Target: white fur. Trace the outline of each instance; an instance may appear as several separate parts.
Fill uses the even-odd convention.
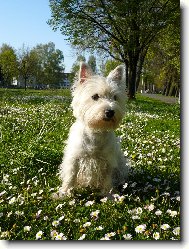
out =
[[[64,153],[63,161],[60,166],[60,177],[62,181],[61,191],[68,193],[70,189],[78,187],[85,187],[89,186],[100,189],[103,194],[108,193],[112,187],[115,187],[124,182],[127,176],[127,164],[123,154],[121,151],[119,142],[115,135],[114,130],[119,124],[124,114],[124,104],[125,100],[124,89],[124,68],[119,66],[109,74],[107,78],[101,77],[96,75],[92,75],[92,71],[87,64],[81,62],[79,78],[75,84],[72,103],[73,111],[76,121],[70,129],[69,135]],[[105,118],[105,110],[114,110],[114,116],[110,118]],[[93,96],[98,93],[98,99],[94,101]]]

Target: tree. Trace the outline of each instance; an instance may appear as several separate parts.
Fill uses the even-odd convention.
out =
[[[66,35],[71,44],[81,49],[102,51],[104,52],[113,58],[125,64],[126,68],[126,79],[128,82],[128,90],[129,98],[135,98],[136,83],[139,79],[146,54],[150,45],[154,39],[167,25],[173,21],[175,11],[179,12],[179,1],[175,0],[140,0],[136,1],[130,0],[98,0],[94,1],[90,0],[86,1],[82,0],[50,0],[50,5],[52,17],[48,22],[54,30],[60,29],[62,34]]]
[[[64,59],[63,52],[60,50],[55,48],[55,44],[52,42],[50,42],[46,44],[39,44],[35,47],[32,50],[32,52],[37,58],[36,81],[41,84],[51,85],[55,85],[61,81],[63,77],[62,75],[64,71],[65,68],[63,63]]]
[[[3,82],[3,85],[10,86],[12,82],[14,77],[16,78],[18,74],[18,63],[16,53],[14,49],[10,46],[6,44],[3,44],[0,49],[0,65]]]
[[[147,54],[144,65],[144,76],[146,79],[150,77],[151,82],[156,85],[157,88],[161,89],[162,93],[166,95],[174,96],[178,96],[179,92],[180,84],[180,23],[179,21],[181,16],[177,14],[175,17],[175,21],[168,25],[166,29],[162,32],[150,47]]]
[[[35,78],[36,67],[37,63],[37,56],[32,52],[30,48],[23,45],[21,49],[18,52],[19,70],[19,76],[24,79],[24,87],[26,91],[28,81],[30,81]]]
[[[106,76],[107,77],[109,73],[119,65],[122,63],[119,61],[114,60],[110,59],[111,60],[107,60],[105,64],[104,73],[103,71],[104,76]]]
[[[93,72],[96,73],[97,71],[96,58],[94,55],[90,55],[88,59],[88,63],[90,66]]]

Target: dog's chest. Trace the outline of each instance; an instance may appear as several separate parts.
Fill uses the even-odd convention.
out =
[[[113,150],[113,144],[111,140],[111,134],[107,133],[102,133],[90,134],[84,133],[83,136],[83,144],[82,142],[83,150],[89,155],[98,155],[98,157],[103,156],[112,150]]]

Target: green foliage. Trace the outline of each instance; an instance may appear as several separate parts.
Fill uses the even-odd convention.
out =
[[[69,129],[74,120],[70,106],[70,90],[42,91],[30,91],[0,89],[0,161],[1,171],[0,194],[0,238],[7,240],[57,240],[61,239],[76,240],[80,239],[91,240],[156,240],[167,240],[180,239],[180,157],[180,106],[166,104],[143,97],[137,96],[137,101],[126,103],[126,114],[120,126],[115,132],[120,136],[123,151],[132,164],[129,174],[129,180],[117,193],[112,195],[112,199],[99,196],[98,190],[84,189],[79,189],[75,191],[73,196],[67,197],[61,200],[52,200],[51,195],[61,186],[57,175]]]
[[[97,72],[96,63],[96,57],[94,55],[90,55],[88,59],[88,62],[87,62],[90,66],[93,72],[96,73]]]
[[[12,82],[14,77],[16,78],[18,74],[18,65],[16,53],[14,49],[10,46],[6,44],[2,44],[1,48],[0,49],[0,66],[1,72],[3,76],[3,84],[8,85],[10,85]]]
[[[163,0],[140,0],[138,1],[122,0],[118,2],[114,0],[81,1],[73,0],[69,1],[61,0],[49,0],[52,16],[48,23],[55,30],[59,29],[67,38],[72,45],[81,50],[100,51],[125,64],[128,71],[129,71],[128,84],[128,88],[130,98],[134,98],[137,84],[141,71],[146,53],[150,45],[163,29],[175,20],[175,14],[180,11],[179,1],[175,0],[161,1]]]
[[[32,49],[23,45],[22,48],[16,51],[11,47],[5,44],[3,44],[0,50],[0,67],[4,82],[9,85],[11,84],[14,77],[19,81],[24,81],[26,87],[28,83],[46,84],[50,86],[58,84],[63,80],[64,65],[63,63],[64,59],[63,52],[60,50],[55,48],[55,44],[52,42],[45,44],[39,44],[32,48]]]
[[[64,58],[63,54],[61,50],[55,48],[55,44],[52,42],[50,42],[46,44],[39,44],[35,47],[32,49],[32,53],[36,55],[37,61],[36,61],[38,66],[37,75],[35,75],[37,82],[41,84],[47,84],[51,85],[59,83],[62,79],[62,74],[64,70],[64,66],[63,64]]]
[[[103,71],[103,75],[107,77],[109,73],[119,65],[121,64],[121,62],[113,60],[107,60],[105,64],[105,67]]]
[[[155,85],[157,89],[158,89],[165,93],[163,94],[177,96],[180,88],[180,14],[175,12],[175,21],[169,24],[165,30],[158,36],[154,42],[150,47],[147,54],[144,65],[144,78],[146,78],[146,82],[148,81]]]

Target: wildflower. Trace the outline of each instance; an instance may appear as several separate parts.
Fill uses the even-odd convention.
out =
[[[16,199],[21,203],[18,205],[22,205],[24,203],[25,199],[21,194],[17,196],[19,197]]]
[[[31,226],[24,226],[24,232],[29,232],[31,230]]]
[[[165,153],[166,149],[165,151],[165,148],[162,148],[162,153]]]
[[[69,205],[73,206],[75,203],[75,199],[73,199],[73,200],[69,202]]]
[[[103,227],[102,226],[99,226],[94,229],[98,231],[103,230]]]
[[[134,200],[137,202],[140,202],[140,197],[137,196]]]
[[[89,227],[91,224],[91,222],[87,222],[82,226],[85,227]]]
[[[106,200],[109,198],[105,197],[100,200],[103,204],[104,203],[108,201]]]
[[[126,189],[128,185],[128,183],[126,183],[123,185],[123,189]]]
[[[6,193],[5,189],[4,191],[3,191],[0,193],[0,197]]]
[[[41,238],[43,234],[42,230],[41,232],[40,230],[36,235],[36,240],[42,239]]]
[[[160,216],[162,213],[162,211],[158,210],[154,213],[158,216]]]
[[[85,239],[86,235],[87,234],[83,234],[78,240],[82,240]]]
[[[153,237],[156,241],[157,240],[161,237],[160,236],[159,232],[155,232],[154,234],[153,232]]]
[[[119,197],[119,202],[123,202],[124,198],[125,200],[125,195],[124,197],[123,195]]]
[[[58,210],[58,209],[62,208],[63,204],[59,204],[55,209],[57,212]]]
[[[130,234],[127,234],[123,235],[123,238],[126,240],[131,240],[132,239],[132,235]]]
[[[132,189],[133,188],[138,184],[135,182],[133,182],[131,185]]]
[[[113,194],[113,196],[115,199],[121,197],[117,194]]]
[[[124,156],[128,157],[126,156],[128,156],[128,152],[126,151],[124,151]]]
[[[148,166],[149,165],[152,165],[152,161],[147,161]]]
[[[161,229],[166,230],[171,227],[167,224],[163,224],[162,226],[161,224]]]
[[[105,237],[110,237],[108,238],[115,236],[117,234],[115,232],[112,232],[105,234]]]
[[[58,222],[59,221],[63,220],[65,216],[63,214],[62,216],[58,218]]]
[[[0,214],[0,217],[4,216],[3,215],[2,211]]]
[[[52,239],[56,239],[55,238],[58,234],[56,230],[52,230],[54,231],[51,231],[50,235]]]
[[[170,193],[166,192],[165,191],[164,193],[160,195],[164,196],[170,196]]]
[[[180,227],[177,227],[173,229],[173,234],[177,236],[180,235]]]
[[[56,220],[52,222],[52,224],[55,228],[56,227],[60,224],[59,220]]]
[[[85,205],[86,207],[91,206],[94,204],[94,201],[89,201],[85,203]]]
[[[9,236],[9,232],[7,231],[3,232],[1,232],[0,238],[5,238]]]
[[[176,199],[179,203],[180,201],[180,196],[177,196]]]
[[[57,234],[55,237],[55,240],[67,240],[67,238],[65,237],[63,233],[59,233],[61,234]]]
[[[25,215],[24,214],[24,212],[22,211],[16,211],[15,214],[19,216]]]
[[[146,226],[147,225],[144,224],[140,225],[135,228],[135,232],[137,233],[141,233],[145,231],[146,227]]]
[[[169,238],[172,240],[178,240],[173,237]]]
[[[98,219],[98,215],[100,212],[100,210],[96,210],[96,211],[91,212],[90,216],[95,219]]]
[[[104,237],[103,237],[99,240],[110,240],[110,238],[106,236]]]
[[[139,219],[141,218],[137,215],[133,215],[131,218],[134,220]]]
[[[137,209],[136,207],[136,214],[142,214],[143,211],[142,208],[138,207]]]
[[[166,213],[170,214],[172,212],[169,208],[166,212]]]
[[[15,203],[16,199],[17,198],[13,197],[9,200],[9,204],[11,204]]]
[[[43,192],[43,190],[39,190],[39,194],[42,194]]]
[[[177,215],[178,214],[177,211],[172,211],[169,213],[171,217],[173,217]]]
[[[151,205],[146,205],[144,208],[150,211],[154,210],[155,207],[154,204],[149,204]]]
[[[48,216],[44,216],[44,218],[43,218],[45,221],[49,219]]]
[[[11,212],[8,212],[7,215],[8,219],[12,214],[12,210]]]
[[[42,211],[43,210],[38,210],[38,212],[36,214],[36,218],[39,218]]]
[[[78,223],[80,222],[80,219],[74,219],[73,222]]]
[[[33,182],[36,187],[37,185],[39,181],[40,180],[37,180]]]

